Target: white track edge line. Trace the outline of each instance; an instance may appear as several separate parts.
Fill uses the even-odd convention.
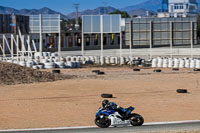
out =
[[[0,132],[10,132],[25,131],[37,131],[52,130],[63,130],[67,129],[65,130],[70,129],[82,129],[93,128],[97,128],[97,126],[79,126],[75,127],[64,127],[48,128],[38,128],[22,129],[10,129],[0,130]],[[179,121],[163,122],[151,122],[145,123],[142,125],[161,125],[170,124],[174,124],[189,123],[200,122],[200,120],[188,120],[184,121]]]

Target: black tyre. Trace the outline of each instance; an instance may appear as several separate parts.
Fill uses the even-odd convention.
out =
[[[52,70],[52,73],[56,73],[60,74],[60,70]]]
[[[135,113],[133,114],[131,114],[129,119],[132,126],[142,126],[144,122],[144,118],[140,115]]]
[[[111,94],[101,94],[101,97],[104,98],[112,98],[114,96]]]
[[[98,127],[103,128],[108,128],[111,124],[111,120],[106,117],[101,118],[99,117],[95,119],[95,123]]]
[[[98,75],[104,75],[106,73],[104,72],[97,72]]]
[[[91,72],[95,73],[99,73],[101,71],[99,70],[94,70]]]
[[[179,68],[174,68],[171,70],[175,71],[179,71]]]
[[[134,71],[140,71],[140,69],[139,68],[135,68],[135,69],[132,70]]]
[[[200,69],[196,69],[198,68],[194,69],[192,70],[194,71],[200,71]]]
[[[161,69],[156,69],[154,70],[152,71],[154,72],[161,72]]]
[[[187,93],[188,92],[187,89],[177,89],[177,93]]]

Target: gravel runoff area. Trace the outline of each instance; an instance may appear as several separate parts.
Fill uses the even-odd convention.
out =
[[[173,71],[169,68],[163,69],[161,73],[156,73],[152,71],[154,69],[144,68],[137,72],[133,71],[132,68],[126,67],[111,67],[101,68],[97,67],[93,68],[87,67],[88,68],[76,69],[65,69],[61,70],[61,75],[66,75],[73,78],[65,80],[60,80],[53,82],[43,82],[39,83],[37,82],[29,84],[5,85],[0,85],[0,129],[10,129],[33,128],[63,127],[78,126],[85,126],[94,125],[94,119],[95,113],[99,106],[101,106],[101,101],[104,99],[100,97],[102,93],[110,93],[115,97],[109,100],[115,102],[123,107],[133,106],[136,108],[135,112],[141,114],[144,118],[146,122],[175,121],[188,120],[200,120],[200,72],[195,72],[191,69],[181,69],[178,71]],[[105,73],[105,75],[98,75],[92,72],[92,70],[99,69]],[[188,89],[188,93],[184,94],[180,94],[175,91],[178,89]],[[45,71],[50,72],[53,70],[42,70]],[[27,69],[19,67],[21,70]],[[37,70],[34,70],[42,73],[44,73]]]

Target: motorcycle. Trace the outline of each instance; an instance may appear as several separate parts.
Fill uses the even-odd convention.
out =
[[[96,114],[95,123],[98,127],[103,128],[107,128],[111,126],[115,127],[123,125],[141,126],[144,122],[144,118],[139,114],[134,113],[130,113],[136,108],[132,107],[119,109],[121,110],[119,111],[111,109],[107,109],[103,108],[100,107],[97,111]]]

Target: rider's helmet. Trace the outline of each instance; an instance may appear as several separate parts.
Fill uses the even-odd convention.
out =
[[[103,108],[107,105],[109,104],[109,100],[103,100],[102,102],[102,106]]]

